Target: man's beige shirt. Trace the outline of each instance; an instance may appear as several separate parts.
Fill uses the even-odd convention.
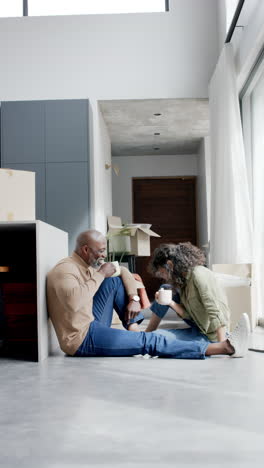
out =
[[[71,256],[60,261],[47,275],[47,291],[48,311],[57,335],[61,349],[67,354],[74,355],[86,336],[90,324],[94,319],[92,310],[93,304],[93,297],[104,280],[104,276],[86,263],[79,255],[74,252]],[[121,266],[121,277],[128,295],[132,295],[137,294],[137,290],[136,283],[131,273],[125,268]]]

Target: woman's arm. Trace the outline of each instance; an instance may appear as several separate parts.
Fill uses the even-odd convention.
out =
[[[172,300],[169,305],[170,305],[170,309],[171,307],[179,316],[183,318],[185,315],[185,310],[183,306],[177,303]]]
[[[145,328],[145,332],[151,332],[155,330],[156,330],[159,325],[161,321],[161,318],[159,317],[154,313],[152,313],[149,323],[146,329]]]
[[[204,309],[203,319],[197,316],[198,324],[199,328],[204,327],[203,333],[215,333],[218,341],[223,341],[225,338],[225,327],[228,326],[228,307],[225,301],[224,293],[215,278],[213,272],[210,270],[199,266],[198,269],[194,270],[193,279],[197,293]]]

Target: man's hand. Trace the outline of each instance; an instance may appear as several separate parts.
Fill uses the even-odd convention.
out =
[[[137,301],[130,300],[130,301],[127,306],[127,308],[125,314],[125,319],[128,323],[128,321],[135,318],[139,313],[141,309],[141,307],[140,302],[135,302]]]
[[[104,263],[98,270],[105,278],[110,277],[116,272],[116,270],[115,266],[111,263]]]

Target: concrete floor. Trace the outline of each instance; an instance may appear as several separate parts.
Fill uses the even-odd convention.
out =
[[[241,468],[264,467],[264,354],[251,352],[243,359],[231,359],[227,357],[215,357],[202,361],[132,358],[69,358],[59,351],[41,364],[0,359],[0,465],[4,468],[33,468],[122,467],[128,468],[139,467],[149,468],[158,467],[212,467]],[[264,329],[256,329],[251,344],[264,348]]]

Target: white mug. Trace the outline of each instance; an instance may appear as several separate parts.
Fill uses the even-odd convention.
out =
[[[157,299],[158,304],[163,305],[169,305],[172,300],[172,291],[171,289],[167,289],[161,288],[158,292],[158,301]]]
[[[111,263],[115,266],[116,270],[114,274],[110,276],[113,277],[120,276],[121,272],[120,268],[119,263],[118,261],[112,261]]]

